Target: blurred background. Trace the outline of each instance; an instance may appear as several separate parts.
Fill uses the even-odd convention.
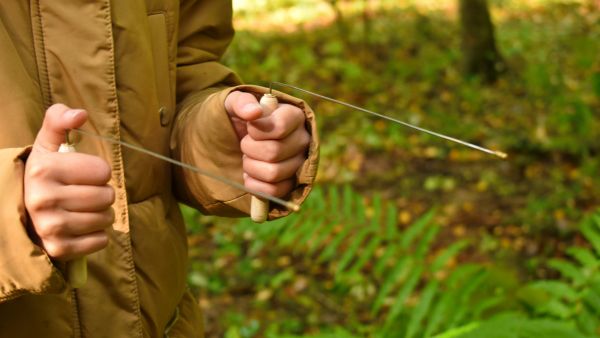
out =
[[[236,70],[247,83],[268,85],[269,81],[285,82],[474,143],[509,153],[504,160],[288,89],[275,88],[304,99],[317,113],[322,146],[317,186],[300,213],[281,220],[258,225],[244,219],[225,219],[202,215],[182,206],[188,224],[191,261],[189,280],[205,312],[208,337],[244,338],[259,337],[500,337],[600,337],[600,51],[600,0],[234,0],[237,35],[223,62]]]

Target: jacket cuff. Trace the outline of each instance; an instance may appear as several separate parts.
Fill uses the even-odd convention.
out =
[[[26,227],[27,217],[24,201],[23,187],[24,167],[24,160],[28,155],[31,148],[22,148],[0,149],[0,184],[3,188],[3,192],[0,197],[0,303],[26,294],[35,294],[58,293],[64,291],[67,285],[59,270],[53,265],[50,259],[40,247],[33,243],[28,235]]]
[[[196,101],[181,110],[176,129],[178,133],[178,142],[172,144],[175,156],[180,156],[180,160],[186,163],[192,163],[202,169],[225,177],[243,185],[242,155],[239,141],[224,107],[224,101],[228,94],[237,90],[254,94],[258,99],[270,90],[263,87],[247,85],[225,88],[206,97],[198,97]],[[176,189],[184,202],[211,214],[230,216],[244,216],[249,214],[251,197],[249,194],[209,178],[178,168],[175,173],[184,180],[176,180]],[[296,174],[296,186],[286,199],[298,204],[302,203],[311,191],[318,167],[318,147],[319,143],[314,112],[301,100],[280,92],[272,91],[281,103],[293,104],[304,111],[306,119],[306,128],[312,138],[307,153],[307,158]],[[290,214],[285,207],[270,203],[269,219],[274,219]]]

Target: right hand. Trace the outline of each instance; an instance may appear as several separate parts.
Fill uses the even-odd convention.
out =
[[[59,145],[65,142],[67,130],[80,127],[87,119],[87,113],[82,110],[75,110],[61,104],[56,104],[47,109],[42,127],[35,140],[31,153],[26,161],[24,183],[24,194],[25,206],[30,218],[30,229],[42,247],[51,258],[59,260],[72,260],[103,249],[108,243],[107,229],[111,226],[114,220],[114,212],[111,206],[115,199],[114,189],[108,185],[111,175],[111,169],[108,163],[99,157],[81,153],[58,153]]]

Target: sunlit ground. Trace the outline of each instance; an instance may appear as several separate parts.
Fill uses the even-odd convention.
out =
[[[353,15],[359,13],[364,13],[368,14],[372,12],[387,9],[415,8],[421,12],[439,11],[444,12],[448,15],[455,16],[458,0],[363,0],[337,1],[336,5],[331,4],[336,1],[312,0],[233,0],[236,29],[256,31],[294,31],[300,29],[307,29],[324,26],[332,23],[336,17],[336,6],[340,11],[342,15]],[[497,20],[503,17],[502,8],[508,8],[513,10],[533,8],[560,3],[578,4],[585,3],[586,0],[493,0],[491,2],[496,10]],[[587,0],[587,2],[591,2],[600,0]]]

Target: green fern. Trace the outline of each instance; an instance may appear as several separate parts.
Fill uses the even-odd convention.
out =
[[[502,314],[483,322],[472,322],[465,326],[453,329],[434,337],[435,338],[589,338],[591,337],[581,333],[572,326],[567,323],[544,319],[532,319],[528,318],[522,314],[514,313]]]
[[[316,189],[303,207],[303,211],[280,220],[257,225],[247,220],[241,220],[235,226],[239,235],[252,233],[252,243],[248,254],[259,256],[262,250],[287,252],[291,250],[297,255],[308,256],[327,267],[328,271],[333,275],[337,290],[347,292],[357,285],[377,285],[372,298],[366,299],[364,305],[371,309],[371,321],[379,327],[373,334],[384,337],[416,338],[427,337],[447,329],[465,324],[466,320],[475,316],[471,309],[473,295],[483,284],[487,276],[485,269],[473,266],[462,267],[439,274],[453,258],[469,247],[469,241],[460,241],[440,250],[433,250],[441,227],[434,223],[435,209],[427,212],[406,228],[399,227],[397,221],[398,209],[377,196],[368,202],[347,185],[341,191],[336,188],[326,190]],[[274,287],[280,287],[285,283],[281,282],[269,284]],[[462,305],[466,311],[456,311]]]
[[[580,227],[583,235],[589,242],[592,248],[578,247],[573,247],[566,251],[573,260],[561,259],[553,259],[549,261],[548,266],[558,271],[563,279],[556,281],[536,281],[524,287],[519,293],[520,298],[529,308],[532,316],[545,317],[575,323],[581,332],[592,335],[600,333],[600,211],[583,221]]]
[[[376,197],[370,203],[346,186],[341,193],[336,187],[323,191],[317,188],[304,206],[303,212],[279,220],[258,225],[248,220],[240,220],[234,227],[237,235],[251,238],[246,254],[250,260],[261,255],[263,251],[287,253],[308,257],[324,266],[334,278],[336,294],[344,299],[356,285],[375,285],[372,296],[365,298],[363,306],[370,309],[370,323],[352,332],[338,328],[311,336],[284,336],[289,338],[314,337],[341,337],[356,338],[364,336],[379,338],[480,338],[561,338],[565,337],[584,338],[591,337],[600,333],[600,212],[586,219],[581,226],[581,232],[590,243],[590,247],[571,247],[566,251],[571,259],[551,259],[547,265],[559,272],[563,279],[534,281],[519,289],[517,296],[529,309],[524,312],[514,308],[508,312],[498,314],[498,310],[506,305],[506,293],[496,294],[487,291],[492,277],[486,268],[477,264],[463,264],[448,270],[448,263],[471,245],[468,241],[458,241],[440,250],[434,248],[440,228],[434,221],[435,209],[425,213],[411,225],[403,229],[397,225],[398,209]],[[272,275],[266,285],[272,289],[280,289],[293,281],[295,273],[290,267]],[[483,315],[495,314],[488,320]],[[186,219],[194,216],[187,212]]]

